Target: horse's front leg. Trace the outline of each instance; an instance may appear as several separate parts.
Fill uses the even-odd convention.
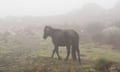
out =
[[[53,58],[55,53],[55,49],[56,50],[54,47],[51,58]]]
[[[52,54],[51,58],[53,58],[55,53],[55,51],[57,55],[59,60],[61,60],[61,58],[59,54],[58,47],[59,46],[55,46]]]
[[[70,45],[68,45],[66,49],[67,51],[67,55],[65,59],[65,61],[67,61],[69,57],[70,53]]]
[[[58,47],[57,45],[55,48],[55,50],[59,60],[61,60],[62,59],[59,54]]]

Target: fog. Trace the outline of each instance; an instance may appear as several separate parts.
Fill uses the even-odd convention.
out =
[[[37,30],[38,32],[42,32],[45,25],[49,25],[55,27],[55,28],[66,29],[73,29],[77,31],[80,35],[85,35],[83,39],[82,37],[83,40],[90,37],[90,39],[88,39],[88,41],[92,39],[94,35],[104,35],[104,32],[108,31],[108,33],[112,31],[111,30],[119,31],[120,15],[120,2],[116,0],[100,0],[102,1],[94,0],[90,0],[92,1],[87,0],[81,1],[83,0],[66,0],[56,1],[54,0],[50,1],[44,0],[46,1],[42,1],[34,0],[36,1],[31,0],[27,1],[28,0],[20,0],[22,1],[14,0],[10,0],[12,1],[7,0],[5,1],[1,1],[0,4],[1,10],[0,17],[1,15],[0,22],[0,32],[2,33],[7,32],[11,32],[15,34],[19,31],[29,30],[32,31]],[[98,30],[98,34],[96,34],[97,32]],[[91,35],[88,37],[86,36]],[[102,36],[101,38],[103,38]],[[44,13],[41,13],[42,12]]]
[[[81,52],[82,60],[85,60],[83,64],[84,65],[89,65],[92,67],[90,63],[93,62],[92,66],[96,60],[103,57],[109,59],[107,60],[112,60],[112,62],[119,64],[120,59],[119,55],[120,47],[120,1],[116,0],[0,0],[0,72],[52,72],[56,71],[60,72],[76,72],[77,66],[79,71],[79,69],[83,69],[75,64],[64,63],[62,67],[67,67],[68,71],[60,68],[60,71],[58,71],[59,69],[54,70],[54,66],[57,67],[61,67],[62,62],[61,61],[57,63],[57,59],[53,59],[53,60],[49,58],[52,52],[53,46],[53,45],[50,38],[46,40],[43,39],[43,31],[45,26],[50,26],[57,29],[63,29],[61,30],[71,29],[75,30],[79,35],[80,39],[80,47],[79,47]],[[66,53],[65,49],[61,48],[60,52],[63,57],[65,57]],[[84,69],[80,71],[87,72],[91,72],[89,71],[83,71],[86,69]],[[32,71],[32,69],[34,70],[34,68],[38,70],[34,71]],[[116,71],[110,71],[113,72],[118,72]],[[40,71],[40,69],[42,70],[44,71]],[[73,64],[73,67],[69,67],[72,66]],[[24,71],[27,70],[28,68],[28,71]],[[50,69],[51,71],[48,70]],[[68,70],[70,69],[71,71]],[[97,71],[92,71],[95,72]]]
[[[67,13],[71,11],[76,10],[81,8],[88,3],[95,3],[103,7],[103,8],[110,9],[108,8],[113,8],[118,1],[119,0],[0,0],[0,11],[1,9],[0,17],[11,16],[49,16],[63,14]]]

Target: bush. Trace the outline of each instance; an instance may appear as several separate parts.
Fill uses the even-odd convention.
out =
[[[111,72],[109,71],[112,65],[112,62],[105,59],[99,59],[99,61],[98,59],[95,65],[95,67],[96,71],[101,72]]]

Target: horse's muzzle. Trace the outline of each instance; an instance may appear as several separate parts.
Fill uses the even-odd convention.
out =
[[[47,37],[48,36],[43,36],[43,39],[46,39]]]

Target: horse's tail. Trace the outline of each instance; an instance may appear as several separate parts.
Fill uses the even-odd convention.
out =
[[[72,50],[72,54],[73,60],[76,60],[76,53],[77,51],[78,60],[80,64],[80,56],[79,43],[79,36],[77,36],[73,42]]]

